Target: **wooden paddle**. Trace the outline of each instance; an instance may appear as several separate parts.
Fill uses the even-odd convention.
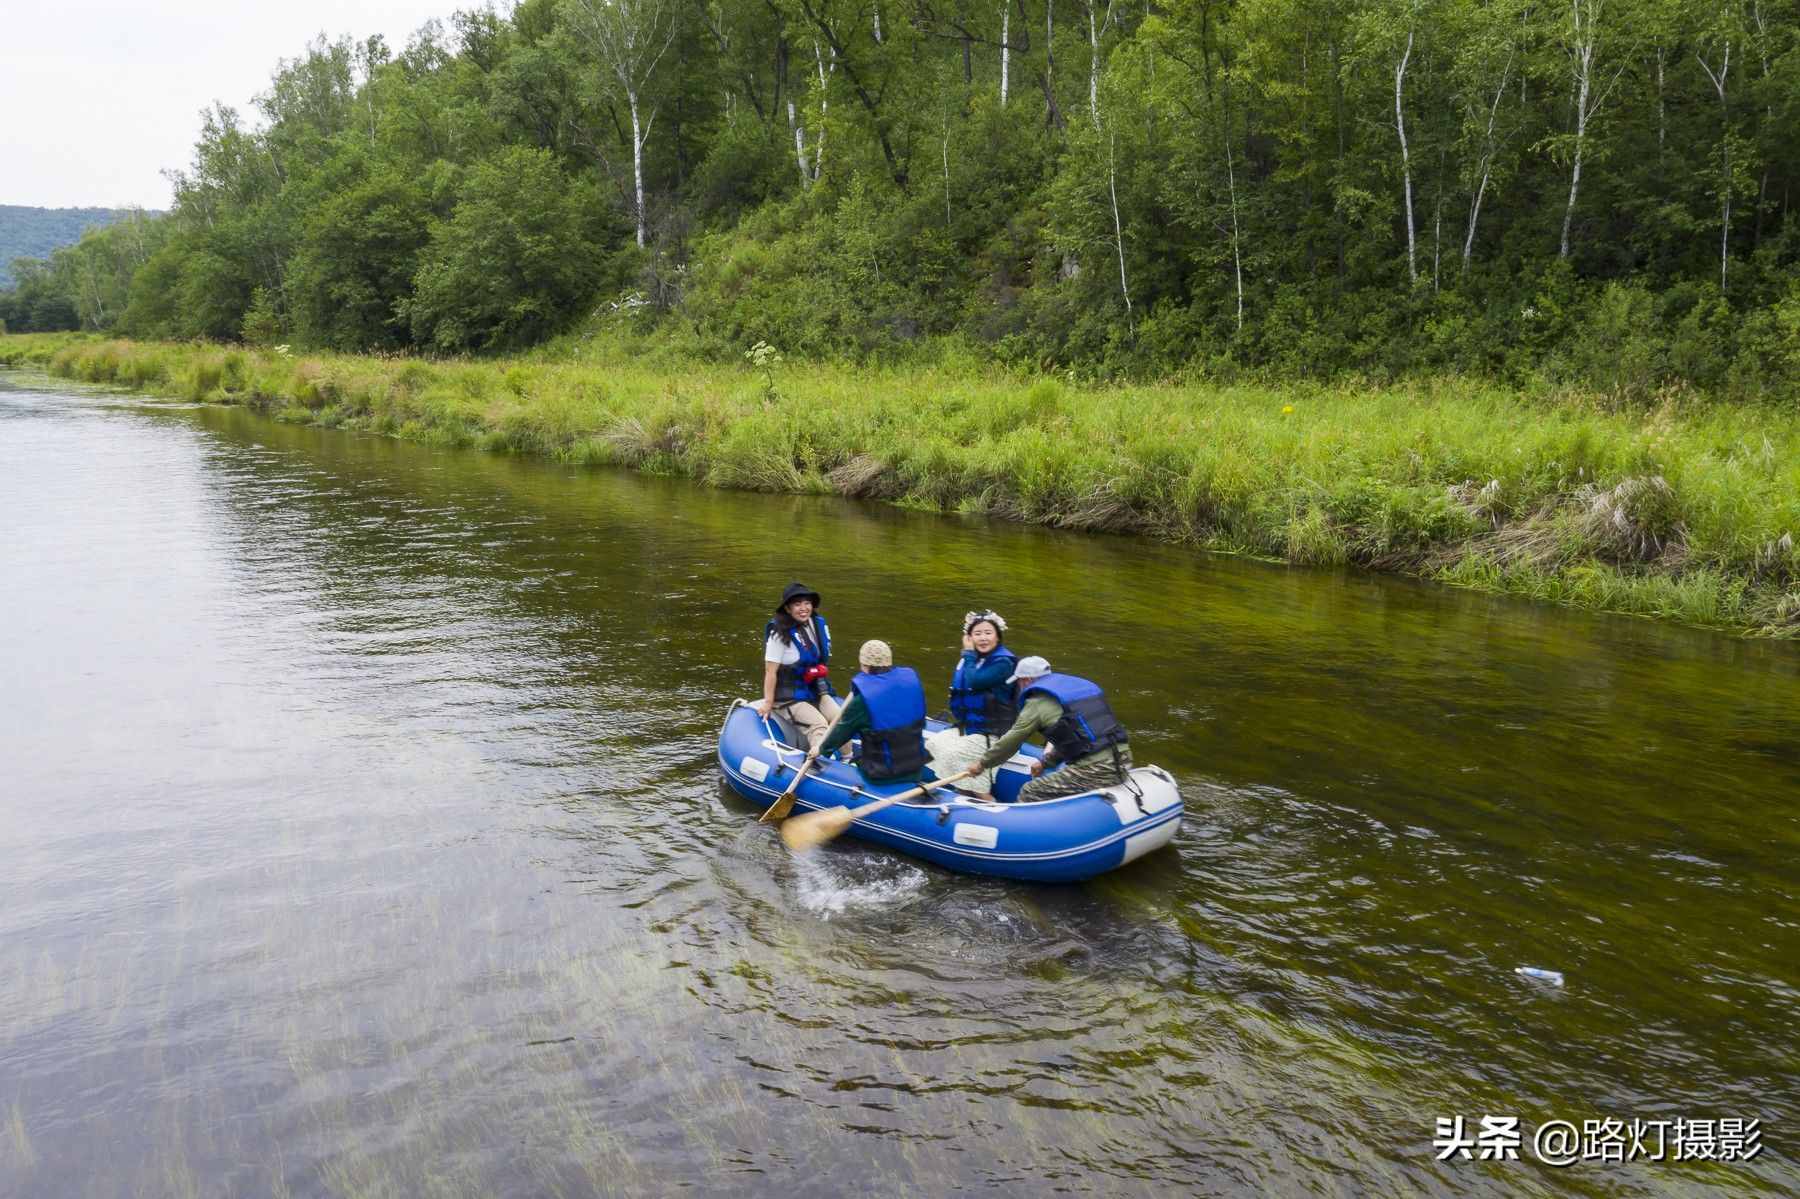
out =
[[[918,797],[938,788],[971,776],[962,772],[955,774],[855,808],[837,807],[805,814],[787,821],[781,828],[782,837],[792,851],[802,852],[813,849],[836,837],[850,827],[853,822],[896,803]]]
[[[782,793],[765,811],[759,818],[760,823],[771,823],[783,820],[793,808],[797,787],[817,760],[817,755],[810,753]],[[848,699],[839,702],[839,711],[826,730],[825,739],[829,737],[843,717],[848,705]]]

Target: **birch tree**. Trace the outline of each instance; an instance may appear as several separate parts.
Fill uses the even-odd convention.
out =
[[[1011,47],[1010,42],[1010,16],[1011,0],[1007,0],[1002,6],[1001,49],[1001,66],[999,102],[1002,109],[1006,106],[1008,95]]]
[[[819,44],[814,61],[823,87],[835,75],[866,118],[865,132],[874,138],[897,188],[908,192],[914,138],[921,128],[930,129],[930,108],[917,102],[926,98],[907,87],[924,81],[902,68],[916,60],[917,31],[907,22],[885,32],[881,43],[863,35],[864,27],[858,14],[843,14],[840,0],[792,0],[796,15],[809,25]]]
[[[1107,130],[1108,146],[1108,189],[1111,206],[1115,244],[1119,269],[1121,292],[1125,307],[1128,325],[1132,323],[1132,303],[1127,275],[1125,252],[1117,189],[1116,130]]]
[[[826,134],[826,122],[829,112],[829,79],[836,69],[836,55],[834,50],[829,71],[819,43],[815,38],[813,42],[814,65],[816,71],[818,104],[818,129],[813,138],[812,159],[810,167],[807,160],[807,143],[804,119],[798,115],[795,100],[790,97],[787,102],[788,119],[794,142],[796,159],[802,185],[808,187],[817,182],[822,172],[823,152]]]
[[[646,88],[678,32],[679,12],[675,0],[565,0],[565,12],[571,28],[588,44],[624,93],[630,115],[636,222],[636,244],[642,249],[648,240],[643,161],[644,151],[659,108],[647,99]]]
[[[1695,57],[1718,97],[1720,112],[1720,157],[1719,192],[1721,208],[1720,258],[1720,288],[1722,293],[1727,287],[1732,192],[1733,188],[1731,154],[1732,131],[1730,125],[1729,90],[1734,34],[1740,32],[1728,24],[1729,12],[1727,8],[1722,28],[1715,30],[1717,50],[1704,46],[1695,50]]]
[[[1402,0],[1398,5],[1366,9],[1357,17],[1357,37],[1360,55],[1371,68],[1378,63],[1383,64],[1386,79],[1391,82],[1391,122],[1398,144],[1408,277],[1411,284],[1417,285],[1417,234],[1411,147],[1406,116],[1406,94],[1409,70],[1414,67],[1421,16],[1418,0]]]
[[[1112,24],[1114,19],[1112,2],[1108,0],[1104,20],[1097,20],[1096,13],[1099,0],[1088,0],[1087,10],[1090,51],[1090,72],[1089,87],[1090,115],[1097,127],[1100,121],[1099,96],[1099,85],[1101,64],[1100,39]]]
[[[1559,257],[1565,259],[1569,256],[1573,217],[1578,200],[1583,166],[1587,155],[1590,127],[1625,69],[1622,60],[1607,76],[1603,60],[1605,0],[1569,0],[1568,18],[1561,28],[1562,44],[1569,57],[1573,103],[1574,130],[1571,136],[1571,169],[1568,195],[1562,226]]]
[[[1046,19],[1045,36],[1046,40],[1045,55],[1045,66],[1041,78],[1046,104],[1046,119],[1049,124],[1060,129],[1065,123],[1055,95],[1054,30],[1054,14],[1055,0],[1045,0]]]
[[[1410,282],[1416,285],[1418,279],[1416,263],[1416,240],[1411,167],[1406,134],[1403,102],[1405,77],[1415,42],[1415,30],[1409,24],[1404,48],[1394,70],[1394,113],[1401,154],[1404,190],[1408,269]]]
[[[1499,118],[1520,53],[1521,13],[1512,0],[1490,0],[1468,11],[1469,20],[1450,30],[1458,48],[1452,71],[1462,119],[1462,138],[1468,163],[1466,182],[1470,190],[1461,261],[1464,274],[1470,266],[1484,201],[1494,177],[1503,136]]]
[[[1235,136],[1231,127],[1231,111],[1228,88],[1221,88],[1220,114],[1223,124],[1221,140],[1226,164],[1230,218],[1230,233],[1235,291],[1235,320],[1237,332],[1242,333],[1244,321],[1244,287],[1240,211],[1235,167],[1232,157],[1232,143]]]

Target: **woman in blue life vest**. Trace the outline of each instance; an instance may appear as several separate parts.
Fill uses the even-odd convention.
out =
[[[1018,659],[1003,642],[1007,624],[997,612],[985,610],[966,613],[963,622],[962,654],[953,674],[950,690],[950,711],[954,725],[931,736],[926,743],[933,771],[939,778],[960,772],[976,762],[1015,722],[1017,711],[1013,685],[1009,680]],[[993,771],[987,768],[971,778],[959,788],[981,798],[992,797]]]
[[[982,769],[991,770],[1009,759],[1030,736],[1041,733],[1049,745],[1043,758],[1032,765],[1032,779],[1019,791],[1018,802],[1034,802],[1085,793],[1124,782],[1133,765],[1126,730],[1117,719],[1098,684],[1077,676],[1053,673],[1045,658],[1033,656],[1020,660],[1011,680],[1017,685],[1019,711],[1017,720],[968,771],[971,776]]]
[[[859,734],[862,742],[856,763],[866,781],[886,783],[918,783],[927,762],[923,732],[926,715],[925,692],[916,672],[908,667],[894,667],[891,649],[884,641],[870,640],[859,651],[860,672],[851,679],[852,695],[835,727],[824,741],[820,752],[829,754]]]
[[[755,708],[764,718],[779,710],[806,740],[809,751],[816,754],[840,707],[829,681],[830,633],[824,617],[817,611],[821,601],[818,593],[797,582],[789,584],[771,620],[765,626],[763,695]]]

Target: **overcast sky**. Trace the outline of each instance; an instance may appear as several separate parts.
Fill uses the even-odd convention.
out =
[[[0,203],[54,207],[170,207],[171,191],[160,171],[187,167],[200,126],[199,111],[217,99],[253,118],[251,100],[266,87],[279,59],[298,57],[314,35],[384,36],[396,52],[428,18],[445,20],[459,8],[486,7],[477,0],[320,0],[292,4],[255,0],[23,0],[5,4],[0,36]]]

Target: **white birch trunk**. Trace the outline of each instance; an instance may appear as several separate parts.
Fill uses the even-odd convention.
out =
[[[805,149],[805,141],[803,125],[798,118],[795,102],[790,98],[787,102],[788,119],[793,136],[798,170],[803,186],[808,186],[813,181],[807,165]]]
[[[944,127],[942,144],[944,191],[946,226],[952,221],[950,182],[948,160],[949,124],[947,118]]]
[[[1003,8],[1000,96],[1000,105],[1003,109],[1007,104],[1008,93],[1010,55],[1009,32],[1010,4]]]
[[[1476,192],[1472,200],[1470,218],[1466,232],[1462,256],[1462,270],[1466,273],[1471,261],[1473,243],[1475,239],[1481,206],[1491,173],[1491,166],[1484,163]]]
[[[647,245],[647,226],[642,156],[644,137],[640,122],[639,99],[637,91],[634,87],[627,92],[632,124],[633,156],[636,212],[636,243],[640,249]]]
[[[1244,293],[1240,247],[1240,231],[1237,196],[1235,190],[1235,172],[1231,150],[1232,134],[1228,121],[1223,140],[1228,171],[1228,191],[1231,205],[1232,227],[1232,244],[1236,293],[1236,320],[1237,330],[1241,335],[1243,327]]]
[[[1395,70],[1395,87],[1394,91],[1396,123],[1402,156],[1408,255],[1409,278],[1412,283],[1417,284],[1416,255],[1416,240],[1409,153],[1405,129],[1402,100],[1404,79],[1414,42],[1414,32],[1409,30],[1405,50]]]
[[[1438,293],[1440,286],[1441,236],[1443,198],[1442,193],[1442,165],[1440,161],[1440,176],[1437,184],[1434,208],[1433,280],[1433,294]]]
[[[1721,236],[1721,292],[1725,291],[1727,282],[1731,197],[1729,117],[1727,98],[1727,86],[1731,52],[1731,45],[1729,39],[1725,43],[1721,66],[1716,73],[1696,51],[1695,57],[1711,81],[1720,100],[1722,128],[1721,139],[1722,154],[1721,175],[1722,211]]]
[[[98,273],[97,264],[90,255],[83,263],[83,283],[93,315],[93,327],[97,329],[105,325],[106,315]]]
[[[1771,71],[1768,53],[1769,44],[1768,29],[1761,6],[1760,0],[1753,0],[1751,11],[1765,86],[1768,84]],[[1767,198],[1770,166],[1766,157],[1754,213],[1753,226],[1756,246],[1760,246],[1760,239],[1763,213]],[[1772,103],[1765,106],[1764,127],[1773,122],[1774,110]]]
[[[1658,124],[1658,144],[1659,154],[1664,151],[1666,138],[1666,106],[1664,82],[1664,69],[1665,51],[1659,46],[1656,50],[1656,69]]]
[[[1484,141],[1484,149],[1481,161],[1478,186],[1472,201],[1462,256],[1462,270],[1466,273],[1472,257],[1472,249],[1486,188],[1490,179],[1495,150],[1494,139],[1494,129],[1497,118],[1497,112],[1506,88],[1512,57],[1510,53],[1490,106]]]
[[[1099,66],[1098,39],[1094,9],[1094,0],[1090,0],[1088,12],[1090,43],[1090,112],[1097,129],[1099,126],[1098,88]]]
[[[821,116],[821,123],[814,147],[814,160],[812,170],[812,178],[815,182],[821,177],[823,147],[826,135],[825,117],[828,111],[828,74],[819,45],[815,40],[814,44],[817,72],[821,96],[820,112]],[[835,73],[835,63],[836,52],[834,48],[831,73]]]
[[[1575,113],[1576,119],[1575,142],[1570,188],[1562,230],[1559,257],[1566,259],[1569,254],[1572,219],[1578,197],[1580,178],[1585,148],[1585,132],[1591,111],[1589,101],[1597,36],[1596,31],[1598,0],[1585,0],[1590,8],[1584,13],[1584,0],[1570,0],[1574,39],[1571,47],[1576,93]]]
[[[574,0],[570,7],[576,31],[592,45],[605,67],[614,76],[627,99],[631,117],[637,245],[641,248],[647,244],[647,218],[643,164],[643,151],[658,109],[652,104],[647,119],[641,112],[642,90],[674,40],[678,26],[675,6],[665,0]],[[456,129],[453,122],[450,127],[452,140]]]
[[[1109,189],[1115,226],[1115,239],[1118,255],[1122,293],[1128,316],[1128,325],[1131,321],[1132,307],[1127,278],[1125,257],[1123,253],[1122,228],[1116,192],[1116,171],[1114,150],[1117,136],[1109,133]]]
[[[1578,118],[1578,129],[1575,153],[1572,166],[1571,182],[1562,230],[1559,252],[1559,257],[1566,259],[1569,254],[1572,217],[1578,196],[1584,145],[1583,134],[1585,123],[1585,116]]]

